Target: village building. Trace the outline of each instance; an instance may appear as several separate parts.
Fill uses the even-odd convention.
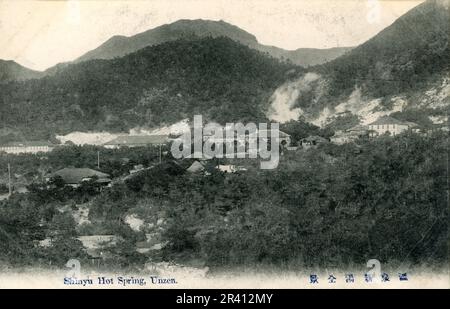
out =
[[[148,167],[143,166],[145,165],[139,164],[138,165],[134,165],[133,169],[129,170],[129,174],[123,177],[122,179],[123,181],[127,181],[133,179],[134,177],[138,177],[143,174],[143,173],[152,169],[157,165],[152,165]]]
[[[297,146],[288,146],[287,145],[286,150],[291,151],[295,151],[299,149],[299,147]]]
[[[191,153],[191,154],[184,156],[183,155],[183,159],[193,159],[201,161],[206,161],[214,159],[215,157],[207,155],[208,154],[200,153]]]
[[[231,165],[218,165],[217,168],[220,171],[224,173],[232,173],[243,172],[247,171],[247,169],[241,166]]]
[[[307,149],[312,147],[316,147],[321,144],[327,143],[328,141],[327,139],[320,136],[309,136],[305,138],[304,138],[299,141],[299,144],[302,148]]]
[[[349,133],[357,136],[360,138],[367,137],[368,135],[368,127],[364,125],[357,125],[355,126],[350,128],[346,130],[345,131]]]
[[[123,147],[134,147],[155,146],[160,146],[165,145],[169,143],[169,139],[168,135],[124,135],[116,138],[102,145],[106,148],[115,149]]]
[[[108,186],[111,182],[110,175],[105,173],[100,172],[92,169],[86,168],[65,168],[55,172],[47,177],[47,180],[49,180],[56,177],[60,177],[63,181],[65,185],[74,187],[78,187],[84,182],[90,181],[94,180],[97,184],[104,186]]]
[[[203,173],[205,170],[205,165],[198,161],[194,161],[186,170],[186,172],[195,174],[196,173]]]
[[[446,123],[440,123],[436,124],[431,125],[431,127],[426,130],[424,130],[427,134],[431,134],[432,133],[441,131],[444,132],[449,132],[450,130],[450,128],[448,124]]]
[[[249,138],[253,138],[257,139],[261,136],[264,135],[267,139],[271,138],[272,134],[276,135],[278,141],[281,146],[286,147],[291,144],[291,136],[283,131],[267,129],[268,130],[257,130],[251,133],[247,132],[243,135],[239,135],[235,132],[234,136],[228,137],[230,136],[217,137],[213,135],[203,135],[203,140],[206,141],[208,140],[210,142],[227,144],[244,145],[248,143]]]
[[[351,135],[346,134],[346,132],[342,130],[339,130],[335,132],[335,134],[331,137],[330,138],[330,142],[335,144],[340,145],[351,142],[355,140],[354,136],[349,136]]]
[[[47,141],[26,141],[22,142],[11,142],[0,145],[0,153],[3,152],[10,154],[14,154],[31,153],[29,154],[46,153],[51,151],[54,149],[55,145]]]
[[[145,168],[143,164],[138,164],[136,165],[133,166],[133,169],[130,170],[129,173],[132,174],[137,173],[141,171],[145,170]]]
[[[435,133],[440,132],[449,132],[450,130],[449,126],[448,125],[444,123],[439,123],[441,124],[432,124],[425,127],[421,127],[417,126],[416,127],[412,127],[411,132],[418,134],[422,136],[429,136]]]
[[[375,121],[369,124],[368,126],[371,137],[387,134],[394,136],[399,134],[408,130],[413,130],[411,129],[419,127],[417,124],[411,122],[401,121],[392,117],[388,116],[384,116],[379,118]]]
[[[270,138],[272,135],[273,134],[276,136],[278,136],[278,143],[283,147],[287,147],[291,145],[291,136],[288,134],[280,130],[272,130],[268,129],[270,130],[259,130],[258,133],[260,137],[264,133],[266,137]]]

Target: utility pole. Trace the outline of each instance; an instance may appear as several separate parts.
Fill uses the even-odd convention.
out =
[[[12,194],[11,176],[11,168],[9,162],[8,165],[8,189],[9,193],[8,197],[10,197]]]
[[[159,145],[159,163],[163,162],[162,161],[162,152],[161,147],[162,147],[160,143]]]
[[[100,151],[97,151],[97,168],[100,169]]]

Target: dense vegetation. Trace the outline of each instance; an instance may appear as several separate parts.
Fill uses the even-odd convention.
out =
[[[149,127],[165,123],[172,123],[195,114],[201,114],[207,119],[223,122],[240,120],[245,122],[265,119],[264,112],[268,97],[286,79],[285,72],[294,67],[223,37],[193,40],[178,40],[146,48],[124,57],[110,60],[94,60],[71,65],[53,76],[30,81],[9,83],[0,87],[0,118],[1,128],[10,128],[18,130],[30,139],[37,138],[46,138],[55,133],[65,133],[77,130],[100,130],[117,131],[126,130],[140,125]]]
[[[187,185],[175,184],[176,192],[169,190],[169,226],[166,235],[172,245],[168,247],[168,257],[187,248],[206,259],[213,265],[227,265],[269,263],[280,264],[292,262],[309,266],[339,266],[365,262],[369,258],[376,257],[385,263],[403,261],[433,265],[446,262],[447,253],[447,227],[448,223],[446,157],[448,142],[442,134],[426,140],[416,136],[400,136],[394,139],[382,138],[374,142],[362,141],[357,145],[337,146],[330,144],[321,149],[298,153],[286,154],[277,171],[255,171],[229,178],[211,180],[220,184],[212,186],[203,178],[190,180]]]
[[[7,181],[7,164],[10,163],[12,174],[12,179],[14,183],[23,183],[28,184],[42,181],[46,175],[66,167],[83,167],[97,169],[97,157],[99,154],[100,160],[100,171],[109,174],[113,177],[117,177],[126,173],[136,165],[141,164],[146,167],[151,165],[157,162],[159,158],[159,148],[151,147],[143,147],[131,149],[125,148],[117,150],[107,149],[102,147],[90,146],[62,146],[49,153],[34,155],[30,154],[12,155],[0,154],[0,184],[5,184]],[[166,149],[161,150],[166,152]]]
[[[403,134],[395,137],[382,137],[375,140],[361,140],[354,144],[341,145],[323,144],[319,148],[284,153],[278,169],[269,171],[260,170],[257,160],[241,160],[236,163],[247,167],[248,171],[235,174],[215,172],[208,176],[185,173],[181,165],[169,160],[99,193],[90,192],[88,186],[75,192],[56,183],[49,187],[30,187],[30,193],[16,195],[11,199],[0,203],[1,260],[5,263],[65,263],[64,257],[83,257],[83,252],[75,237],[80,234],[118,234],[124,241],[111,248],[111,265],[122,267],[141,266],[148,260],[173,260],[183,263],[196,259],[216,267],[227,266],[269,264],[281,266],[312,267],[321,265],[327,267],[363,264],[370,258],[393,264],[403,262],[431,266],[444,265],[447,260],[448,211],[447,190],[447,153],[449,145],[446,134],[437,133],[427,137]],[[144,233],[156,233],[166,245],[163,250],[151,252],[147,255],[138,254],[133,244],[144,239]],[[64,204],[75,210],[81,203],[88,205],[91,226],[75,227],[68,211],[58,212]],[[146,222],[139,232],[131,230],[124,218],[132,213]],[[36,241],[51,236],[57,240],[50,248],[37,247]],[[54,256],[60,250],[65,250],[63,256]]]
[[[363,97],[374,98],[384,98],[387,103],[392,96],[405,95],[410,96],[423,91],[441,83],[443,77],[447,76],[450,69],[448,56],[450,53],[449,46],[450,28],[448,27],[450,20],[449,7],[438,1],[430,0],[419,5],[398,19],[391,25],[369,40],[342,56],[328,63],[310,69],[318,72],[326,82],[326,87],[320,91],[321,96],[316,96],[317,104],[313,107],[317,109],[336,104],[347,99],[350,94],[357,88],[361,89]],[[299,101],[299,105],[309,107],[310,102],[307,100]],[[418,103],[414,99],[411,105]]]
[[[213,169],[208,175],[187,173],[185,169],[193,161],[175,162],[167,154],[160,165],[157,148],[110,150],[99,147],[63,146],[46,155],[0,155],[0,193],[6,193],[7,164],[11,165],[14,185],[27,186],[28,193],[14,193],[10,199],[0,201],[0,265],[62,265],[70,258],[86,259],[87,255],[78,239],[80,235],[117,235],[121,241],[105,250],[107,264],[120,267],[141,267],[149,260],[174,260],[183,263],[198,259],[213,267],[266,264],[301,267],[323,266],[327,267],[363,264],[370,258],[377,258],[383,263],[411,263],[415,265],[438,266],[448,263],[448,133],[436,132],[430,136],[407,134],[360,140],[346,145],[321,144],[318,148],[283,153],[277,170],[260,170],[257,160],[240,160],[236,163],[245,167],[246,171],[228,175]],[[206,120],[227,121],[264,121],[268,98],[278,86],[288,79],[304,73],[303,69],[284,63],[223,37],[177,40],[146,48],[121,58],[89,61],[68,65],[51,76],[24,82],[10,82],[0,85],[0,141],[27,139],[47,139],[56,133],[91,130],[123,131],[136,126],[154,126],[201,114]],[[427,1],[402,17],[374,38],[331,63],[313,68],[322,75],[300,96],[305,108],[318,109],[339,103],[358,87],[364,97],[388,99],[409,92],[421,92],[448,72],[448,11],[434,1]],[[91,181],[77,188],[65,187],[58,178],[44,184],[44,178],[48,173],[67,166],[96,168],[98,150],[101,155],[100,170],[114,177],[114,186],[101,190]],[[329,137],[337,130],[347,129],[358,123],[357,116],[342,113],[322,129],[301,119],[283,124],[280,128],[291,135],[294,143],[310,135]],[[445,116],[446,109],[408,109],[392,114],[396,119],[416,122],[425,127],[432,127],[428,115]],[[147,238],[146,234],[156,234],[163,248],[142,254],[136,252],[136,244]],[[78,226],[72,214],[81,208],[89,209],[89,222]],[[145,222],[139,231],[131,229],[126,219],[132,214]],[[129,170],[138,163],[150,168],[128,177]],[[52,239],[50,246],[39,246],[41,240]]]

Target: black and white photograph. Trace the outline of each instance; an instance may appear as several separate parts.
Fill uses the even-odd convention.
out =
[[[175,302],[182,304],[243,303],[270,304],[274,298],[265,289],[449,289],[449,226],[450,0],[168,0],[97,0],[25,1],[0,0],[0,289],[261,289],[261,293],[224,294],[217,298],[180,293]]]

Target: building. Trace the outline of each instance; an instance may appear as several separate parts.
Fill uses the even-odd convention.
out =
[[[132,174],[140,172],[146,169],[143,164],[136,164],[138,165],[134,165],[132,170],[129,171],[130,174]]]
[[[166,135],[123,135],[125,136],[120,136],[104,144],[103,144],[105,148],[109,148],[114,149],[124,147],[141,147],[153,145],[154,146],[159,146],[164,145],[169,143],[169,137]]]
[[[185,170],[189,173],[203,173],[205,170],[205,165],[198,161],[195,161]]]
[[[364,125],[357,125],[353,127],[346,130],[344,131],[349,133],[355,135],[361,138],[363,137],[367,137],[368,135],[368,127]]]
[[[357,139],[356,138],[356,137],[352,135],[346,134],[348,133],[342,130],[339,130],[335,132],[335,133],[331,138],[330,136],[330,141],[334,144],[340,145],[351,142]]]
[[[272,133],[276,135],[274,136],[278,136],[278,140],[279,144],[283,147],[287,147],[290,146],[291,142],[291,136],[288,134],[280,130],[273,130],[267,129],[269,130],[259,130],[258,133],[259,136],[265,135],[268,139],[269,138],[272,136]]]
[[[320,136],[309,136],[300,140],[299,145],[303,148],[307,149],[309,148],[318,146],[320,144],[327,143],[328,141],[328,140]]]
[[[352,142],[360,138],[368,137],[369,135],[369,131],[367,126],[359,125],[358,125],[349,129],[336,131],[334,136],[331,137],[330,140],[332,143],[339,144],[343,144],[347,143]]]
[[[266,139],[270,139],[273,133],[276,136],[279,144],[285,147],[289,146],[291,142],[291,138],[289,134],[279,130],[265,129],[267,130],[257,130],[253,132],[245,132],[244,135],[240,135],[236,132],[234,132],[234,136],[229,137],[225,136],[217,137],[213,135],[203,135],[203,141],[207,141],[207,140],[211,143],[236,144],[244,145],[248,142],[249,138],[259,139],[263,136]]]
[[[378,136],[386,134],[389,134],[394,136],[418,126],[417,124],[410,122],[401,121],[392,117],[388,116],[384,116],[379,118],[373,122],[368,125],[370,136]]]
[[[4,152],[10,154],[16,154],[27,153],[36,154],[41,152],[46,153],[51,151],[54,149],[55,145],[47,141],[25,141],[23,142],[11,142],[0,145],[0,152]]]
[[[47,180],[57,177],[59,177],[64,181],[65,185],[76,187],[80,186],[84,182],[93,180],[97,183],[101,185],[109,185],[111,182],[110,175],[92,169],[86,168],[65,168],[55,172],[47,177]]]
[[[444,123],[439,123],[441,124],[436,124],[428,125],[424,127],[420,127],[418,126],[412,127],[411,132],[418,134],[422,136],[429,136],[437,132],[449,132],[450,130],[448,125]]]
[[[229,165],[218,165],[217,168],[220,171],[224,173],[230,173],[243,172],[247,171],[247,169],[241,166],[231,165],[227,164]]]

